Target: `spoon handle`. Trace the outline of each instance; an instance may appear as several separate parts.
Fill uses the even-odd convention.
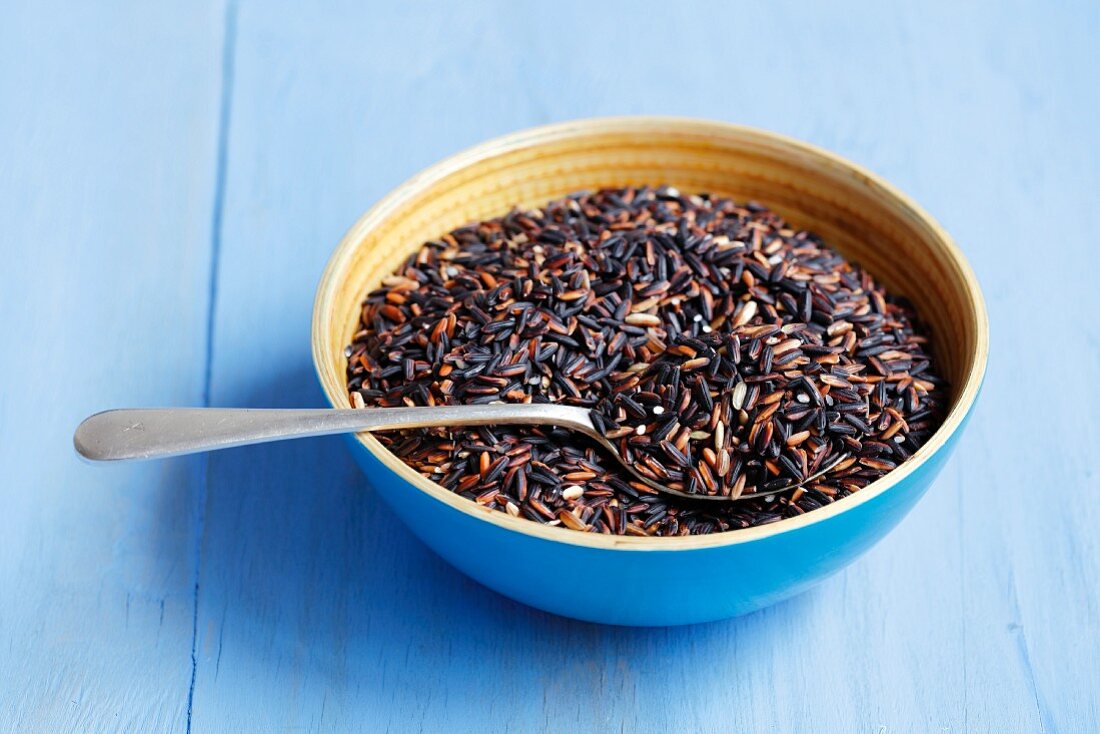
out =
[[[490,405],[350,409],[241,409],[207,408],[121,409],[98,413],[84,420],[74,433],[74,446],[80,455],[91,461],[112,461],[153,459],[286,439],[354,432],[429,427],[506,424],[555,425],[592,432],[588,409],[548,404],[498,404]]]

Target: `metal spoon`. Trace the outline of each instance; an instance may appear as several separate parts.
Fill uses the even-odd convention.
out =
[[[726,502],[749,499],[788,491],[827,472],[844,459],[843,455],[820,472],[799,483],[731,498],[726,496],[690,494],[660,484],[640,474],[594,426],[588,408],[548,404],[496,404],[490,405],[349,409],[235,409],[213,408],[122,409],[105,411],[88,417],[78,427],[74,435],[74,446],[80,455],[91,461],[119,461],[155,459],[286,439],[356,432],[432,427],[518,424],[555,426],[580,432],[592,438],[609,453],[634,477],[662,494],[693,501]]]

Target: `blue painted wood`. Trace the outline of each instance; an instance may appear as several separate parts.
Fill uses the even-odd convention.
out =
[[[570,1],[539,8],[501,2],[459,7],[338,7],[321,13],[292,4],[243,2],[227,39],[223,7],[201,10],[8,8],[0,25],[0,209],[4,223],[0,330],[18,354],[2,361],[0,469],[0,723],[6,730],[183,729],[192,681],[192,730],[657,731],[1090,731],[1100,727],[1100,544],[1097,540],[1100,334],[1094,233],[1100,230],[1100,89],[1095,83],[1100,12],[1094,4],[1029,5],[926,3],[898,6],[780,2],[754,8],[647,5],[622,8]],[[202,402],[205,387],[216,405],[321,405],[308,362],[308,313],[319,271],[341,233],[373,200],[423,166],[465,145],[520,127],[579,116],[647,112],[703,116],[768,127],[831,148],[885,175],[939,217],[970,257],[989,298],[994,344],[984,395],[954,457],[922,503],[887,539],[846,571],[805,595],[741,619],[681,629],[629,630],[571,622],[509,602],[455,573],[408,534],[369,490],[339,439],[243,449],[197,461],[103,470],[78,466],[68,453],[68,433],[80,414],[106,405]],[[208,386],[205,377],[210,254],[218,242]],[[224,108],[224,164],[218,173],[218,129]],[[221,67],[224,47],[232,51],[231,90]],[[153,354],[171,328],[173,352]],[[48,429],[30,439],[17,434],[27,425]]]
[[[71,448],[71,431],[86,413],[123,403],[194,404],[203,402],[207,338],[210,231],[221,39],[218,14],[183,3],[157,10],[140,3],[107,7],[59,7],[6,4],[0,15],[0,244],[4,260],[0,280],[0,613],[0,730],[13,732],[178,731],[186,728],[197,563],[195,558],[201,461],[105,468],[80,464]]]

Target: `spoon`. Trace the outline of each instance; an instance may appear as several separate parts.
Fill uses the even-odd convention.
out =
[[[691,494],[662,485],[639,473],[595,427],[588,408],[534,403],[518,404],[352,409],[241,409],[205,408],[126,409],[110,410],[92,415],[79,424],[74,435],[74,446],[80,455],[91,461],[119,461],[155,459],[286,439],[366,431],[379,431],[431,427],[489,425],[548,425],[577,431],[593,439],[610,454],[635,478],[662,494],[693,501],[728,502],[772,495],[793,489],[829,471],[846,457],[842,455],[828,467],[801,482],[731,498],[727,496]]]

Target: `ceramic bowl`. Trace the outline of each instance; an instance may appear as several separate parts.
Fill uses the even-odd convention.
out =
[[[765,526],[705,536],[666,538],[616,537],[545,526],[487,509],[450,492],[407,467],[368,433],[348,438],[370,484],[415,535],[456,568],[497,592],[540,609],[583,620],[626,625],[670,625],[702,622],[744,614],[797,594],[848,565],[890,531],[925,493],[954,448],[978,396],[987,361],[988,329],[984,300],[971,268],[945,231],[912,200],[874,174],[819,148],[768,132],[714,122],[661,118],[613,118],[571,122],[519,132],[481,144],[430,167],[383,198],[351,228],[332,256],[318,289],[312,324],[313,357],[324,390],[333,407],[347,407],[344,349],[354,335],[362,298],[423,242],[463,224],[503,214],[513,205],[535,207],[576,190],[656,183],[765,203],[799,227],[810,229],[875,275],[891,292],[908,296],[932,330],[934,358],[953,388],[947,420],[924,447],[892,472],[858,492],[818,510]]]

